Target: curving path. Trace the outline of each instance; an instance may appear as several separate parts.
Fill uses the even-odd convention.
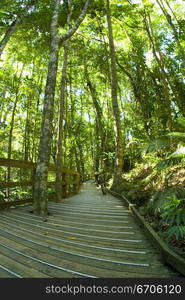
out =
[[[50,215],[47,222],[43,222],[39,217],[29,213],[31,206],[24,206],[13,209],[5,210],[0,212],[0,277],[18,277],[22,278],[29,277],[56,277],[61,278],[68,277],[89,277],[93,278],[100,277],[106,278],[143,277],[176,277],[180,275],[168,266],[164,266],[159,254],[153,247],[145,235],[136,223],[133,217],[121,201],[110,195],[103,196],[100,189],[96,188],[90,181],[83,185],[79,194],[70,198],[66,199],[61,203],[55,203],[53,202],[49,204]]]

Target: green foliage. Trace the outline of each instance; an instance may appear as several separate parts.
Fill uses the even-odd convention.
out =
[[[143,149],[143,154],[145,155],[146,153],[155,152],[159,152],[166,150],[166,153],[169,154],[170,152],[172,153],[174,149],[178,146],[179,143],[185,143],[185,134],[181,132],[171,132],[163,136],[161,136],[152,141],[147,143]]]
[[[122,127],[124,149],[123,184],[128,197],[140,205],[149,202],[148,210],[157,218],[161,212],[164,203],[168,202],[168,195],[180,193],[178,187],[182,188],[181,174],[175,173],[176,167],[182,171],[185,163],[184,149],[185,143],[185,105],[184,58],[185,46],[184,21],[182,17],[185,7],[184,1],[180,1],[176,4],[172,1],[168,1],[171,6],[166,8],[177,32],[176,36],[160,8],[149,0],[142,1],[142,5],[136,5],[131,1],[123,1],[115,0],[110,3],[117,62],[118,95]],[[105,9],[105,3],[101,0],[91,1],[87,16],[69,43],[66,91],[64,115],[63,153],[62,158],[63,164],[87,173],[92,173],[104,163],[108,173],[113,173],[115,162],[115,136],[110,87],[110,60]],[[27,13],[10,39],[1,58],[0,65],[0,157],[7,157],[12,119],[12,112],[16,100],[12,138],[11,158],[26,159],[36,161],[39,146],[41,122],[48,63],[50,39],[51,6],[53,1],[47,0],[36,1],[35,10],[31,10]],[[29,0],[0,0],[0,35],[1,41],[9,26],[16,17],[17,13],[22,13]],[[59,121],[60,90],[63,56],[62,44],[59,55],[59,66],[56,86],[52,144],[51,161],[55,163]],[[98,131],[98,117],[87,84],[87,80],[83,70],[86,63],[90,78],[96,91],[96,97],[102,111],[102,125],[105,136],[102,162],[99,157],[101,142],[101,137]],[[68,12],[67,1],[61,1],[59,16],[59,33],[62,34],[67,28],[66,24]],[[71,26],[75,23],[86,1],[72,0],[72,7]],[[17,172],[12,171],[12,180],[17,180],[21,175]],[[172,226],[183,226],[177,216]],[[3,170],[0,175],[3,182],[7,179],[7,173]],[[13,199],[21,190],[12,191]],[[20,83],[19,78],[23,65],[24,69]],[[170,211],[172,207],[168,207],[165,212]],[[171,175],[172,181],[168,181]]]
[[[185,155],[183,154],[178,154],[174,155],[171,155],[169,158],[165,159],[164,159],[158,163],[155,167],[157,170],[157,171],[161,171],[165,169],[165,168],[169,168],[171,166],[177,165],[185,162]]]
[[[162,207],[163,213],[161,214],[162,220],[162,222],[166,222],[167,224],[171,226],[174,225],[181,225],[179,224],[185,225],[185,199],[178,199],[174,194],[173,197],[168,197],[169,201],[168,203],[164,204],[163,209]]]
[[[167,225],[167,230],[166,232],[168,241],[171,241],[175,238],[177,241],[181,240],[185,238],[185,198],[182,198],[178,199],[174,194],[173,197],[168,197],[169,201],[169,202],[165,204],[162,208],[161,220],[160,222],[161,226]]]
[[[175,238],[177,241],[183,240],[185,237],[185,226],[174,226],[170,227],[167,231],[167,241],[170,241]]]
[[[185,128],[185,117],[179,117],[176,121],[177,124],[180,130],[181,128],[182,132]]]

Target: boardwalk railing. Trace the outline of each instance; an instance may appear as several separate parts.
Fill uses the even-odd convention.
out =
[[[0,158],[0,167],[15,168],[31,170],[31,175],[29,180],[13,181],[8,181],[4,182],[0,181],[0,189],[5,188],[9,189],[10,188],[22,187],[31,186],[33,187],[36,168],[36,163],[26,161],[22,161],[9,159]],[[73,170],[65,168],[62,168],[62,197],[66,197],[70,195],[78,193],[80,186],[80,174],[77,172]],[[25,203],[32,202],[33,200],[32,198],[29,198],[25,199],[10,201],[6,201],[0,202],[0,209],[3,208],[8,207],[12,205],[17,205]],[[49,166],[48,170],[49,174],[56,171],[56,170],[55,166]],[[51,187],[55,185],[55,181],[48,181],[47,183],[48,187]],[[54,198],[55,194],[53,193],[49,195],[49,198]]]

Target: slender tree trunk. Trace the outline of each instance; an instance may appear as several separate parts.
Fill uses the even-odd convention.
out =
[[[77,145],[79,152],[78,154],[80,158],[81,170],[81,175],[82,181],[84,181],[85,175],[85,167],[84,160],[83,149],[82,144],[78,141],[77,140]]]
[[[75,154],[75,159],[77,172],[80,174],[82,173],[81,168],[80,160],[78,155],[76,147],[74,148]]]
[[[50,155],[50,150],[52,133],[53,125],[52,127],[54,104],[54,100],[58,62],[59,41],[58,28],[58,20],[60,0],[55,0],[53,8],[52,18],[51,23],[51,39],[50,56],[48,68],[48,72],[46,84],[44,103],[42,123],[41,130],[41,134],[38,160],[35,177],[34,192],[34,213],[40,214],[46,217],[48,210],[47,203],[48,205],[47,194],[47,185],[48,167]]]
[[[114,175],[112,189],[117,190],[122,183],[122,178],[123,156],[123,140],[121,126],[121,122],[120,111],[118,103],[117,94],[118,85],[117,80],[116,59],[114,44],[112,28],[111,13],[110,14],[109,0],[106,0],[106,12],[108,28],[109,41],[110,53],[111,65],[110,69],[111,73],[111,90],[112,106],[115,125],[116,145],[116,155],[115,160]]]
[[[88,87],[90,91],[93,102],[94,108],[95,108],[97,124],[97,129],[98,145],[99,143],[99,137],[100,135],[100,140],[101,148],[99,152],[100,164],[100,168],[104,170],[104,166],[105,150],[105,127],[103,119],[103,115],[102,108],[98,100],[96,89],[91,80],[90,79],[89,74],[87,68],[87,66],[85,66],[85,75],[87,82]]]
[[[172,83],[168,73],[167,74],[166,67],[164,62],[164,58],[159,46],[158,47],[158,42],[155,37],[153,31],[153,29],[151,25],[151,19],[149,13],[147,17],[147,15],[145,11],[143,17],[145,26],[147,33],[152,45],[152,48],[154,56],[158,64],[161,71],[161,78],[163,82],[164,86],[164,96],[168,105],[169,109],[171,105],[171,100],[169,94],[170,88],[174,95],[175,101],[179,109],[183,116],[185,116],[185,108],[179,96],[179,92],[176,88]]]
[[[95,141],[96,145],[95,160],[95,165],[94,163],[95,169],[95,173],[98,174],[100,173],[101,164],[100,160],[101,162],[101,150],[100,143],[99,128],[97,117],[95,119]]]
[[[10,159],[11,159],[12,153],[12,145],[13,133],[15,118],[15,114],[17,106],[17,105],[19,98],[19,90],[21,82],[22,74],[24,69],[24,65],[23,65],[20,73],[16,89],[15,98],[15,100],[13,106],[11,118],[10,127],[8,143],[8,153],[7,158]],[[11,169],[9,166],[7,169],[7,179],[8,183],[10,181],[11,173]],[[10,191],[8,187],[7,191],[8,199],[9,197]]]
[[[0,105],[0,124],[2,122],[2,118],[5,104],[4,101],[6,94],[6,90],[2,92],[0,96],[3,100],[2,104],[1,102]]]
[[[31,145],[30,141],[31,135],[30,135],[32,119],[31,111],[32,103],[32,98],[33,96],[31,92],[28,96],[26,108],[26,118],[25,125],[24,142],[24,159],[25,161],[29,161],[30,159],[30,145]]]
[[[91,171],[92,172],[90,173],[95,172],[95,156],[94,141],[96,141],[95,138],[94,132],[94,128],[92,127],[92,123],[91,118],[92,120],[90,113],[91,107],[89,107],[88,110],[88,115],[89,131],[89,135],[90,147],[89,152],[92,159]]]
[[[38,84],[39,87],[37,100],[36,103],[36,109],[34,119],[33,133],[32,148],[32,157],[31,155],[32,161],[36,161],[37,157],[37,143],[38,135],[37,133],[39,125],[39,107],[41,95],[43,90],[42,91],[43,81],[43,74],[41,74],[39,79],[37,84]]]
[[[13,21],[11,25],[9,27],[5,34],[4,38],[1,40],[0,45],[0,58],[2,54],[4,49],[6,46],[9,40],[12,35],[16,30],[17,28],[18,23],[19,25],[20,20],[18,17],[17,19]]]
[[[73,35],[77,30],[84,19],[86,15],[88,7],[92,0],[87,0],[85,4],[81,14],[78,18],[74,26],[69,29],[67,33],[63,35],[60,39],[60,44],[61,44],[72,37]],[[70,15],[69,16],[70,18]]]
[[[171,8],[170,4],[168,0],[165,0],[165,2],[168,7],[176,22],[180,27],[180,23],[179,20],[178,20],[176,15],[172,8]]]
[[[68,44],[66,41],[64,44],[63,69],[62,70],[61,86],[61,89],[59,115],[59,121],[58,140],[57,146],[56,165],[56,201],[59,202],[62,198],[62,184],[61,186],[62,178],[62,165],[63,145],[63,126],[64,118],[65,104],[65,100],[66,80],[66,75],[68,56]]]
[[[25,161],[29,161],[30,159],[30,135],[31,123],[29,111],[27,110],[26,122],[25,127],[24,143],[24,159]]]
[[[70,63],[69,66],[69,90],[70,108],[70,112],[71,126],[72,130],[71,131],[72,135],[74,135],[75,115],[75,99],[73,98],[72,83],[72,68]],[[75,142],[72,147],[73,147],[73,149],[75,160],[75,165],[78,173],[81,174],[82,172],[81,168],[80,159],[78,152],[77,146]]]
[[[172,30],[173,34],[179,50],[179,52],[185,64],[185,53],[183,48],[179,39],[178,33],[174,24],[170,15],[164,5],[163,1],[161,0],[157,0],[157,2],[163,13],[166,18],[167,21]],[[170,7],[169,4],[168,2],[168,7]]]
[[[19,14],[15,20],[11,23],[5,34],[3,38],[0,42],[0,58],[2,54],[4,49],[9,41],[11,37],[16,30],[18,25],[21,21],[23,16],[29,9],[29,8],[33,6],[35,2],[35,0],[31,0],[26,7],[23,14]]]

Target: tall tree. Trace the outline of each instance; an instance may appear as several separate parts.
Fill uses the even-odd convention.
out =
[[[58,58],[59,44],[62,45],[66,41],[71,38],[78,28],[86,15],[88,6],[91,0],[87,0],[81,13],[73,27],[71,27],[65,35],[59,36],[58,29],[58,20],[60,4],[60,0],[55,0],[53,8],[52,18],[51,23],[51,39],[50,56],[48,70],[48,75],[46,83],[45,97],[44,102],[43,115],[41,133],[39,153],[38,161],[36,170],[34,190],[34,212],[44,216],[48,215],[47,214],[47,185],[48,167],[50,155],[50,149],[52,133],[53,112],[54,108],[54,101],[56,80],[58,64]]]
[[[22,76],[24,68],[24,66],[23,64],[19,75],[19,76],[17,80],[17,84],[15,90],[15,99],[13,105],[11,119],[10,123],[10,127],[8,143],[8,153],[7,158],[10,159],[11,159],[12,155],[12,144],[13,134],[15,119],[17,104],[18,104],[20,88]],[[11,176],[11,172],[10,167],[8,167],[7,172],[7,180],[9,183]],[[9,189],[8,187],[7,193],[9,199]]]
[[[111,81],[111,90],[112,106],[115,124],[116,146],[116,153],[114,171],[114,175],[112,189],[116,190],[120,185],[122,181],[122,177],[123,157],[123,140],[121,124],[121,120],[120,111],[119,107],[117,94],[118,88],[118,83],[116,65],[116,58],[114,42],[113,35],[112,24],[110,6],[109,0],[106,0],[106,13],[108,28],[108,34],[110,51],[111,67],[110,65]]]
[[[63,144],[63,130],[65,105],[65,101],[66,83],[66,74],[68,58],[68,41],[64,42],[64,48],[63,65],[61,81],[60,101],[59,116],[58,138],[57,145],[56,164],[56,199],[58,203],[61,200],[62,196],[62,187],[61,183],[62,179],[62,160],[63,150],[62,152]]]
[[[51,38],[50,55],[48,68],[48,72],[46,84],[44,103],[42,123],[41,130],[41,134],[39,150],[39,155],[38,160],[35,177],[34,192],[34,212],[41,215],[46,216],[47,214],[47,193],[46,195],[47,188],[47,184],[48,168],[50,153],[50,148],[52,132],[52,126],[53,114],[54,100],[56,80],[58,64],[59,39],[58,30],[58,18],[59,14],[60,0],[55,0],[53,4],[53,8],[51,24]]]
[[[164,15],[165,16],[168,23],[171,29],[172,29],[173,35],[177,44],[178,48],[184,62],[185,64],[185,52],[181,44],[181,42],[179,38],[179,34],[175,24],[174,23],[170,14],[166,8],[163,2],[163,0],[156,0]],[[169,1],[165,1],[167,4],[169,8],[172,13],[173,17],[175,17],[175,19],[178,25],[178,21],[175,15],[168,2]]]
[[[100,167],[97,163],[96,172],[99,172],[99,167],[105,171],[104,168],[105,148],[106,147],[105,142],[106,135],[105,132],[105,127],[103,117],[102,106],[101,108],[100,102],[98,98],[95,86],[92,82],[90,78],[89,73],[87,67],[87,65],[85,65],[85,69],[84,70],[88,88],[91,94],[92,99],[96,114],[96,121],[97,135],[96,133],[97,139],[97,158],[99,162],[100,160]],[[99,147],[99,138],[100,136],[100,141],[101,147]]]

